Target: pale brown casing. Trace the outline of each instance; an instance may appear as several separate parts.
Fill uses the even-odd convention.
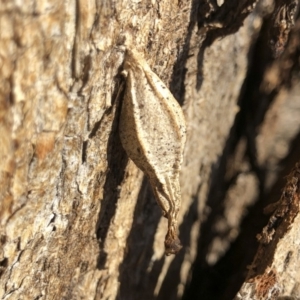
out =
[[[184,116],[180,106],[167,87],[160,79],[150,68],[146,62],[139,54],[127,50],[125,58],[123,75],[126,77],[126,88],[122,105],[119,128],[120,138],[123,146],[128,156],[145,174],[148,178],[153,189],[156,199],[162,210],[164,215],[168,220],[168,229],[165,240],[165,251],[166,255],[175,254],[181,249],[181,245],[177,235],[177,219],[179,210],[181,203],[181,194],[179,178],[186,138],[186,128]]]

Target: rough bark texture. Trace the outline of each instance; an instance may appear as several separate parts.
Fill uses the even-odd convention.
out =
[[[300,218],[299,217],[300,191],[300,163],[297,163],[293,171],[289,175],[287,179],[287,183],[278,202],[268,207],[274,211],[267,225],[263,228],[262,233],[257,236],[260,243],[257,253],[252,264],[246,281],[241,288],[235,299],[277,299],[279,295],[290,296],[299,299],[300,288],[299,283],[300,279],[299,268],[299,244],[300,240],[299,227]]]
[[[269,216],[263,215],[263,207],[279,200],[284,178],[299,159],[300,139],[299,20],[291,31],[285,51],[279,58],[273,59],[269,44],[269,37],[273,24],[271,0],[183,1],[164,0],[68,1],[10,1],[0,0],[0,223],[0,298],[8,299],[200,299],[232,299],[253,293],[255,283],[271,287],[271,297],[290,296],[300,298],[298,211],[291,221],[288,213],[281,217],[273,240],[258,247],[256,236],[268,223]],[[165,257],[164,240],[167,224],[142,173],[127,157],[121,145],[117,129],[124,84],[121,76],[125,38],[133,40],[130,47],[143,54],[150,67],[166,84],[182,106],[187,124],[187,140],[181,177],[182,206],[179,213],[179,231],[183,249],[175,256]],[[299,202],[299,183],[293,181],[300,173],[294,170],[287,183],[297,185],[291,204]],[[256,299],[274,299],[261,292]],[[247,279],[246,265],[252,265]],[[269,257],[261,261],[262,253]]]

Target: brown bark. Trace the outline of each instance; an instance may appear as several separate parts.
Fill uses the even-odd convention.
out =
[[[267,224],[262,231],[257,237],[260,243],[258,250],[251,266],[246,280],[237,295],[236,299],[276,299],[281,295],[298,298],[300,292],[299,285],[300,275],[298,271],[299,267],[298,248],[299,250],[299,229],[300,179],[300,163],[297,163],[295,167],[289,175],[280,200],[274,204],[270,208],[274,211]]]
[[[292,29],[286,50],[274,61],[269,45],[269,34],[272,22],[270,1],[262,1],[256,6],[255,0],[201,1],[61,1],[13,2],[0,0],[0,172],[0,236],[0,294],[3,299],[190,299],[233,299],[246,279],[246,268],[255,256],[257,245],[256,236],[267,223],[269,217],[263,215],[263,207],[280,198],[281,181],[299,158],[300,115],[299,50],[299,23]],[[183,108],[187,124],[187,140],[181,177],[182,205],[179,214],[179,234],[183,248],[176,256],[165,257],[164,240],[167,224],[142,173],[128,158],[120,143],[118,125],[124,82],[121,76],[125,38],[133,40],[130,46],[142,54],[154,72],[164,81]],[[288,267],[295,280],[289,288],[276,277],[281,288],[277,295],[298,297],[299,273],[297,254],[291,255],[296,264]],[[299,243],[295,221],[285,232]],[[273,269],[268,265],[255,266],[263,272]],[[285,251],[294,246],[287,242]],[[277,243],[272,243],[268,247],[277,247]]]

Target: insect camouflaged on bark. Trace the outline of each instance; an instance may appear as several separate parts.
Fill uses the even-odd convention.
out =
[[[149,180],[155,195],[156,199],[162,210],[164,215],[168,220],[168,230],[165,239],[165,255],[175,254],[181,249],[181,245],[177,235],[177,219],[179,210],[181,203],[181,195],[179,177],[186,138],[186,130],[185,121],[181,107],[166,86],[150,68],[144,59],[137,53],[127,50],[124,62],[124,70],[122,73],[126,79],[126,87],[122,104],[119,128],[120,138],[123,146],[128,156],[145,174]]]

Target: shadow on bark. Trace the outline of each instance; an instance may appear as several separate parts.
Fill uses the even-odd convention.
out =
[[[120,99],[122,99],[124,91],[122,87],[117,87],[113,95],[114,102],[111,109],[106,114],[113,114],[115,109],[115,113],[108,142],[107,151],[107,158],[108,164],[107,168],[108,172],[104,186],[104,196],[102,200],[101,207],[96,228],[96,234],[99,241],[100,254],[97,260],[98,261],[97,265],[98,269],[103,269],[105,266],[107,254],[104,250],[104,245],[108,230],[112,219],[115,214],[117,201],[118,201],[120,192],[119,187],[121,185],[125,175],[125,169],[128,162],[128,158],[125,151],[122,147],[118,131],[120,108]],[[96,133],[99,129],[96,124],[94,129],[92,131],[91,135]],[[106,125],[106,122],[98,122],[102,124]]]
[[[191,227],[197,219],[196,212],[197,199],[195,199],[184,219],[182,224],[179,229],[180,234],[179,237],[184,248],[176,255],[169,268],[166,276],[163,282],[158,295],[154,296],[155,290],[160,273],[161,274],[165,259],[165,256],[158,260],[153,260],[153,245],[155,233],[159,222],[161,218],[161,211],[156,202],[146,178],[145,177],[138,199],[137,205],[135,210],[134,219],[131,231],[129,235],[127,244],[128,246],[124,261],[120,267],[120,287],[117,299],[165,299],[173,299],[176,295],[177,289],[170,290],[170,286],[173,286],[180,281],[180,274],[179,269],[184,259],[186,246],[190,244],[190,233]],[[189,227],[186,226],[188,221]]]
[[[256,252],[258,244],[256,237],[270,217],[263,214],[263,209],[266,205],[279,199],[285,180],[284,178],[299,159],[300,133],[295,138],[289,153],[278,165],[284,167],[273,186],[272,190],[267,194],[264,189],[265,183],[265,173],[264,166],[259,165],[257,161],[256,143],[257,129],[263,121],[266,113],[282,85],[290,88],[292,66],[286,74],[281,74],[279,86],[268,94],[261,92],[260,87],[264,74],[268,67],[273,61],[268,44],[268,33],[270,19],[266,19],[264,23],[259,36],[249,53],[249,69],[241,93],[239,101],[240,111],[237,116],[222,155],[218,163],[212,171],[212,182],[208,198],[207,204],[212,210],[208,218],[201,226],[197,257],[194,264],[191,281],[185,292],[183,299],[228,300],[233,298],[247,276],[247,265],[250,265]],[[239,235],[225,255],[214,265],[210,266],[206,260],[210,245],[216,235],[211,231],[219,215],[223,215],[224,200],[229,188],[235,181],[234,175],[230,180],[225,181],[225,175],[228,171],[228,161],[234,154],[240,140],[244,138],[247,142],[247,148],[244,154],[244,159],[250,161],[251,171],[255,173],[260,185],[259,195],[254,205],[248,209],[248,214],[241,223]]]
[[[117,299],[152,299],[157,279],[161,271],[164,261],[164,257],[160,260],[156,260],[152,263],[154,237],[161,216],[161,212],[156,202],[147,179],[148,178],[144,178],[135,209],[132,227],[127,240],[127,250],[123,262],[120,266],[120,275],[119,279],[120,285],[119,293]]]

